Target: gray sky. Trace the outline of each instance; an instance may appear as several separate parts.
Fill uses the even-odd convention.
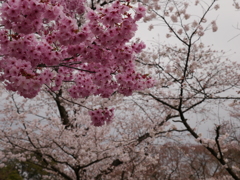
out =
[[[232,5],[232,0],[219,0],[218,3],[221,7],[217,11],[213,10],[208,13],[207,18],[210,22],[215,19],[217,20],[218,31],[214,33],[210,30],[206,32],[201,41],[207,45],[213,45],[214,49],[219,50],[224,50],[231,59],[240,61],[240,53],[239,49],[240,45],[240,11],[235,10],[235,9]],[[146,23],[140,23],[139,28],[136,34],[136,37],[139,37],[149,46],[151,42],[160,40],[161,43],[175,43],[174,38],[166,39],[166,33],[168,32],[168,28],[161,26],[156,26],[152,31],[148,31],[148,26],[150,23],[147,26]],[[235,29],[238,25],[239,29]],[[190,6],[189,10],[192,10]],[[233,53],[236,52],[236,54]]]

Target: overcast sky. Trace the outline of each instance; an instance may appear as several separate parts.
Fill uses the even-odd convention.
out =
[[[220,5],[220,9],[216,11],[214,10],[210,11],[208,15],[207,14],[207,19],[212,20],[217,19],[218,31],[213,34],[211,30],[207,31],[201,40],[204,44],[209,45],[213,44],[216,50],[224,50],[228,54],[231,59],[237,60],[240,55],[239,51],[240,45],[240,11],[235,10],[235,9],[232,5],[232,0],[218,0],[218,4]],[[140,23],[138,32],[137,32],[136,36],[139,37],[149,46],[151,42],[160,40],[161,43],[174,43],[174,38],[166,39],[166,32],[168,32],[168,28],[161,26],[156,26],[152,31],[148,31],[148,26],[144,23]],[[235,28],[239,25],[239,29]],[[208,2],[209,0],[205,1]],[[233,53],[236,52],[236,54]],[[198,15],[200,14],[195,14]]]

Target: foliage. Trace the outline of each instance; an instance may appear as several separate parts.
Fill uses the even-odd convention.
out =
[[[40,180],[44,179],[49,180],[54,178],[55,177],[54,175],[49,173],[49,172],[44,171],[42,167],[37,165],[32,162],[34,161],[21,161],[17,159],[7,159],[4,163],[4,168],[3,166],[0,170],[0,179],[3,180],[24,180],[22,179],[31,180]],[[41,162],[41,160],[38,161]]]
[[[0,168],[0,179],[3,180],[23,180],[23,179],[18,172],[16,168],[15,170],[14,164],[11,163],[13,162],[8,162],[7,166],[5,167]]]

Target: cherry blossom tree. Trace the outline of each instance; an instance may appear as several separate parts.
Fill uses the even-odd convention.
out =
[[[106,98],[117,92],[126,96],[131,95],[134,90],[141,90],[153,86],[154,82],[150,77],[136,71],[135,64],[135,55],[141,52],[145,45],[143,42],[137,40],[131,41],[137,29],[136,22],[144,16],[145,12],[145,7],[140,4],[137,6],[131,6],[129,1],[124,2],[116,1],[109,3],[99,2],[95,5],[93,0],[88,7],[88,2],[83,0],[73,1],[45,1],[33,0],[29,1],[15,0],[2,1],[1,10],[1,29],[0,33],[1,57],[0,69],[1,71],[1,81],[5,84],[5,88],[9,90],[14,91],[26,98],[33,98],[40,92],[43,86],[47,86],[50,90],[54,92],[58,91],[63,83],[68,85],[67,91],[72,98],[85,98],[92,95],[99,96]],[[94,125],[99,126],[112,119],[113,109],[107,109],[92,110],[90,113]]]
[[[218,10],[219,6],[215,0],[208,2],[209,3],[198,1],[191,2],[185,1],[171,1],[163,2],[145,0],[144,2],[148,8],[148,14],[144,17],[144,21],[151,21],[150,30],[158,27],[152,23],[158,20],[160,25],[165,25],[169,31],[166,35],[166,38],[171,38],[176,41],[176,45],[161,44],[157,44],[156,48],[148,52],[142,54],[137,61],[151,69],[157,85],[148,91],[143,92],[138,94],[143,98],[136,97],[135,100],[143,109],[156,108],[160,108],[165,109],[163,113],[159,115],[160,123],[165,117],[165,121],[171,123],[173,128],[177,131],[186,131],[199,143],[209,151],[226,170],[233,179],[240,179],[238,171],[232,163],[232,158],[226,153],[231,146],[227,141],[228,137],[228,133],[223,131],[225,124],[217,123],[214,128],[212,137],[206,137],[198,130],[198,126],[205,121],[210,122],[218,117],[213,114],[213,108],[216,104],[221,104],[227,109],[226,103],[229,103],[231,99],[238,101],[239,97],[237,95],[233,96],[232,91],[229,95],[229,90],[236,90],[239,86],[239,63],[226,58],[225,52],[213,50],[212,46],[203,45],[202,38],[208,31],[217,32],[218,28],[216,20],[208,17],[208,12]],[[202,12],[197,14],[190,13],[190,8],[194,8],[194,12]],[[203,118],[196,120],[196,114],[201,114]],[[153,133],[147,137],[155,137]],[[144,98],[147,103],[141,103]]]
[[[175,156],[171,156],[170,147],[166,148],[171,166],[164,167],[168,169],[167,174],[160,174],[173,179],[180,174],[171,175],[175,170],[182,171],[191,168],[190,174],[183,174],[182,178],[189,178],[192,174],[196,179],[209,176],[215,178],[212,171],[208,168],[211,164],[209,159],[213,157],[218,162],[215,166],[225,170],[232,179],[239,179],[239,161],[233,161],[239,151],[239,139],[232,127],[226,128],[226,124],[219,123],[214,126],[211,137],[206,137],[197,128],[201,122],[212,121],[215,117],[211,108],[217,103],[225,107],[229,100],[236,100],[231,104],[233,116],[238,106],[239,96],[227,96],[228,90],[235,90],[239,85],[239,63],[230,60],[223,51],[217,51],[202,42],[202,38],[209,31],[218,32],[217,20],[208,16],[209,12],[218,10],[219,6],[216,0],[212,0],[208,2],[183,0],[179,2],[173,0],[157,1],[141,0],[136,4],[132,1],[62,1],[10,0],[2,2],[1,11],[1,20],[2,28],[0,33],[1,55],[0,65],[1,73],[1,79],[6,89],[14,92],[26,98],[34,98],[34,100],[22,99],[14,93],[9,95],[7,101],[2,109],[0,140],[2,150],[1,157],[1,163],[10,158],[15,158],[21,161],[29,161],[63,179],[110,179],[119,177],[123,179],[144,179],[156,164],[160,163],[159,153],[164,147],[159,146],[163,137],[185,139],[192,137],[201,145],[196,147],[211,154],[204,159],[205,166],[201,166],[195,161],[197,157],[190,158],[188,168],[185,163],[183,168],[176,167],[187,150],[183,148],[176,148],[182,150]],[[167,38],[175,39],[176,44],[158,44],[154,47],[144,51],[145,44],[139,40],[132,40],[137,29],[137,22],[142,18],[145,23],[151,22],[149,29],[156,28],[155,21],[168,28]],[[114,119],[113,112],[115,108],[115,120],[110,127],[106,125]],[[203,115],[203,119],[196,119],[193,115],[199,114]],[[195,153],[190,148],[188,153]],[[190,8],[195,8],[193,13]],[[234,1],[237,9],[237,1]]]

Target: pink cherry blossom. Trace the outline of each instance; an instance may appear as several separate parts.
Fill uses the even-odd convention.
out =
[[[68,94],[74,98],[84,98],[93,95],[108,98],[115,92],[130,96],[135,90],[142,90],[153,86],[154,82],[151,78],[141,74],[135,70],[135,56],[145,48],[144,42],[134,42],[130,40],[134,37],[137,27],[137,21],[141,19],[145,14],[146,10],[144,6],[139,4],[137,7],[130,6],[128,2],[124,3],[117,1],[103,7],[99,7],[95,10],[88,8],[87,3],[83,0],[51,1],[26,0],[5,0],[1,7],[1,23],[4,27],[0,33],[0,42],[2,58],[0,64],[1,80],[4,81],[8,90],[15,91],[24,97],[31,98],[35,97],[45,84],[52,91],[58,91],[63,86],[68,85]]]

